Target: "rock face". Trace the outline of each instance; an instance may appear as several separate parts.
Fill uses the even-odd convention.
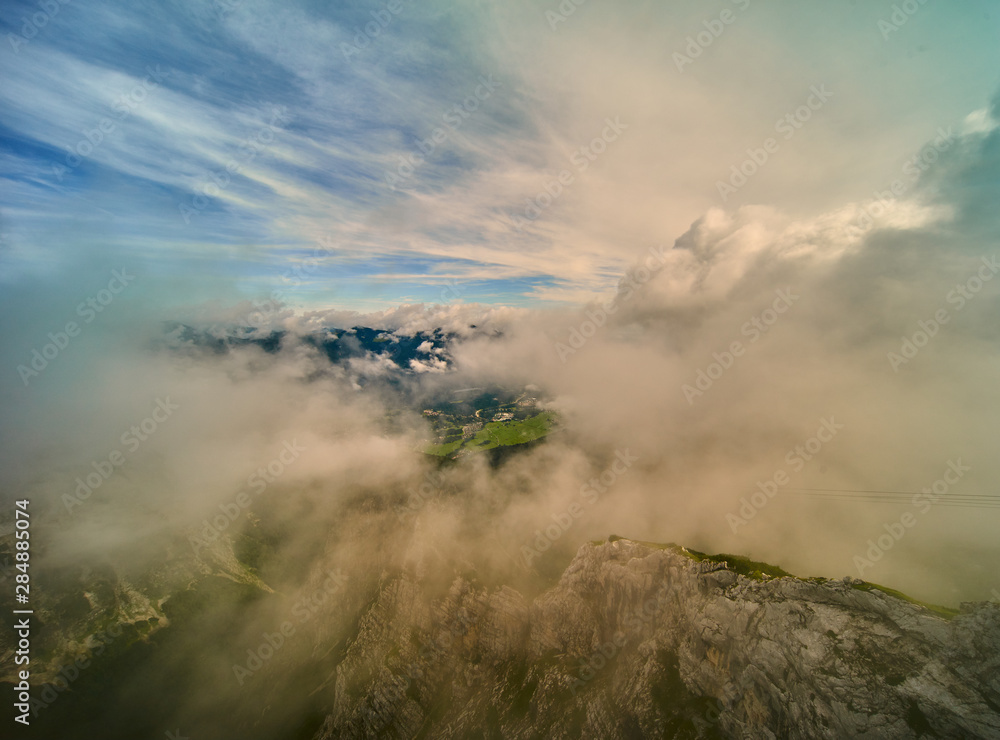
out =
[[[1000,605],[963,605],[963,612],[951,620],[876,590],[861,590],[849,582],[782,578],[759,580],[741,575],[720,563],[692,559],[680,548],[656,548],[625,540],[582,546],[557,585],[530,603],[510,587],[489,591],[458,577],[445,595],[430,596],[417,578],[407,573],[388,580],[360,621],[335,678],[333,709],[316,738],[714,738],[1000,738]]]

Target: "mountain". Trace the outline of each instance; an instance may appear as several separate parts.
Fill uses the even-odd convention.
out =
[[[523,468],[508,463],[556,448],[569,433],[549,411],[545,390],[532,385],[503,389],[461,379],[460,373],[423,375],[404,359],[413,353],[446,358],[446,336],[391,339],[378,330],[333,330],[306,337],[233,331],[221,337],[175,325],[168,351],[222,354],[248,344],[251,372],[261,359],[313,342],[306,368],[297,381],[309,391],[314,373],[354,381],[345,371],[379,356],[392,362],[397,385],[342,383],[353,394],[377,394],[417,429],[401,452],[415,445],[423,475],[319,481],[247,477],[247,487],[187,511],[149,496],[137,477],[125,496],[93,496],[82,519],[57,506],[33,511],[33,527],[45,526],[32,551],[31,716],[35,737],[121,739],[180,737],[246,740],[364,738],[1000,738],[1000,605],[964,604],[957,610],[920,604],[888,589],[861,581],[795,577],[778,567],[746,559],[618,538],[581,546],[568,535],[532,568],[508,552],[523,543],[527,527],[497,527],[500,507],[535,507]],[[13,694],[15,631],[0,631],[1,684]],[[14,526],[0,527],[0,578],[13,581],[16,541]],[[475,484],[488,462],[502,499]],[[436,381],[423,390],[418,377]]]
[[[1000,738],[1000,604],[963,604],[960,611],[922,605],[864,581],[792,577],[779,568],[732,555],[709,556],[674,545],[657,545],[615,538],[582,546],[557,580],[526,595],[509,585],[479,581],[475,569],[460,571],[435,547],[413,550],[401,560],[372,553],[374,568],[330,568],[321,541],[308,553],[309,568],[296,562],[264,567],[274,530],[251,529],[223,536],[194,553],[176,541],[149,572],[106,568],[46,577],[48,596],[36,606],[37,654],[33,661],[32,722],[44,737],[133,739],[191,727],[213,738],[325,740],[344,738]],[[351,532],[351,549],[372,540],[396,517],[374,517]],[[284,595],[266,584],[248,562],[258,563],[271,585],[284,584]],[[9,672],[0,682],[11,689],[15,679]]]
[[[336,671],[333,708],[316,738],[609,738],[1000,738],[1000,605],[966,603],[959,614],[929,609],[859,581],[771,577],[743,559],[709,559],[675,546],[653,546],[617,539],[583,546],[555,586],[530,602],[509,586],[490,591],[458,576],[445,595],[433,597],[414,573],[403,573],[383,583]]]
[[[353,359],[376,358],[384,360],[395,372],[414,373],[448,370],[453,366],[447,348],[456,337],[440,329],[416,332],[408,334],[367,327],[357,326],[345,329],[327,328],[303,335],[296,335],[284,330],[261,330],[250,327],[235,326],[198,328],[177,322],[167,322],[164,326],[164,333],[172,346],[204,349],[219,353],[235,348],[255,346],[270,354],[279,353],[284,342],[299,341],[318,350],[328,358],[331,364],[342,365]]]

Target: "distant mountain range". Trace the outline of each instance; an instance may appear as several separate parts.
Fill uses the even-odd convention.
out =
[[[453,365],[448,349],[457,336],[439,329],[418,332],[408,335],[386,330],[357,326],[349,328],[329,328],[297,337],[303,343],[314,347],[326,355],[333,364],[342,364],[354,358],[376,357],[390,360],[403,374],[452,369]],[[202,329],[176,322],[168,322],[165,327],[166,334],[179,343],[222,352],[238,347],[256,346],[268,353],[277,353],[292,334],[284,330],[261,331],[252,327],[230,327],[220,331],[216,328]]]

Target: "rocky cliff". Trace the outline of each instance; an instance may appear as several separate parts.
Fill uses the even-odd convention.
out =
[[[557,584],[530,603],[511,588],[488,589],[458,577],[446,594],[433,593],[413,571],[387,577],[363,616],[327,689],[333,693],[333,709],[316,738],[581,738],[1000,738],[1000,605],[967,603],[957,615],[941,614],[859,582],[775,577],[737,565],[705,559],[676,546],[660,547],[619,539],[582,547]]]

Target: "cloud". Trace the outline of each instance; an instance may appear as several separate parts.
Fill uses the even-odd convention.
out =
[[[961,122],[996,82],[970,70],[965,55],[948,54],[928,40],[964,22],[947,8],[930,8],[888,42],[880,38],[877,9],[830,8],[825,32],[785,10],[741,5],[737,20],[682,73],[671,58],[710,19],[694,8],[581,8],[554,30],[535,4],[406,6],[356,57],[343,54],[381,6],[333,8],[245,1],[225,8],[194,3],[175,6],[65,6],[44,30],[3,62],[10,78],[4,106],[13,253],[23,264],[54,248],[35,234],[56,215],[84,235],[140,250],[180,271],[208,263],[264,296],[280,286],[287,266],[324,243],[318,270],[289,297],[298,308],[388,308],[401,302],[437,302],[436,275],[460,283],[466,301],[526,305],[575,304],[612,289],[617,276],[649,245],[667,243],[713,207],[776,204],[791,218],[808,220],[884,188],[935,128]],[[820,83],[834,95],[727,205],[719,203],[715,187]],[[55,180],[52,169],[108,117],[115,126],[80,164]],[[118,120],[115,102],[140,86],[148,68],[163,70],[164,79]],[[964,47],[981,60],[994,53],[989,19],[965,31]],[[483,77],[499,85],[449,127],[447,113],[473,96]],[[414,153],[426,159],[395,191],[384,183]],[[611,119],[628,126],[596,156],[590,150]],[[527,228],[515,229],[510,220],[534,201],[544,206]],[[731,71],[752,55],[761,71],[751,79]],[[440,128],[446,136],[425,156],[419,147]],[[912,95],[913,78],[938,91],[934,96]],[[848,60],[840,53],[846,37],[858,52]],[[979,111],[968,126],[988,126]],[[191,285],[209,299],[213,286]],[[916,48],[903,65],[898,54]]]
[[[610,533],[752,554],[802,572],[841,577],[890,516],[883,506],[811,499],[792,489],[919,490],[937,480],[951,459],[972,467],[961,490],[988,493],[997,482],[991,461],[997,295],[989,274],[994,188],[981,178],[998,156],[997,132],[976,128],[963,135],[867,228],[858,227],[868,203],[847,204],[806,219],[769,206],[706,211],[665,250],[663,266],[643,276],[641,261],[625,271],[613,303],[595,301],[579,313],[463,303],[404,305],[380,312],[306,311],[222,299],[206,304],[147,300],[175,287],[142,263],[135,294],[124,291],[26,387],[15,369],[76,316],[77,303],[101,289],[124,254],[87,255],[68,271],[37,277],[5,295],[7,434],[5,482],[47,504],[68,533],[51,557],[63,560],[84,551],[139,547],[144,537],[193,525],[231,498],[252,472],[294,438],[307,449],[274,490],[291,501],[314,501],[318,490],[332,513],[362,495],[386,507],[428,471],[413,452],[428,433],[418,414],[420,400],[458,387],[540,387],[561,425],[549,442],[494,469],[470,460],[451,471],[449,489],[421,514],[419,541],[456,530],[455,551],[489,533],[497,547],[485,556],[493,569],[523,578],[516,554],[526,538],[558,514],[624,450],[638,460],[539,564],[554,563],[584,539]],[[988,520],[974,510],[939,507],[869,575],[948,604],[982,591],[984,574],[955,575],[992,552]],[[396,395],[375,389],[404,370],[385,355],[361,354],[339,367],[301,338],[324,328],[383,328],[395,341],[436,330],[452,335],[445,358],[421,344]],[[277,351],[233,347],[223,354],[165,349],[161,321],[179,318],[217,326],[258,324],[258,337],[275,328],[288,332]],[[121,437],[168,397],[180,407],[76,513],[66,512],[62,496],[124,444]],[[777,495],[735,531],[728,517],[781,470],[790,480]],[[814,455],[799,454],[831,417],[844,427]],[[909,357],[905,341],[922,345]]]
[[[864,576],[942,604],[985,598],[996,585],[993,510],[947,504],[995,491],[999,282],[995,281],[1000,101],[986,75],[999,15],[971,25],[945,6],[929,6],[887,41],[877,32],[878,9],[832,2],[821,25],[812,15],[753,4],[683,72],[671,58],[707,20],[700,7],[583,4],[553,31],[538,3],[410,4],[356,57],[342,54],[378,7],[246,2],[229,5],[66,5],[37,38],[4,58],[2,245],[0,252],[0,395],[4,403],[0,482],[6,497],[32,500],[39,567],[79,584],[79,567],[98,571],[110,562],[126,586],[147,576],[187,599],[193,582],[264,583],[272,593],[206,619],[207,630],[185,642],[191,689],[169,714],[199,718],[206,686],[227,706],[274,698],[233,683],[231,668],[337,568],[351,583],[273,664],[285,678],[355,628],[354,617],[399,567],[445,589],[457,571],[532,594],[562,570],[580,543],[610,534],[747,554],[803,575],[858,576],[856,561],[915,500],[894,504],[819,496],[802,489],[931,491],[957,460],[969,469]],[[530,392],[558,421],[545,442],[503,458],[477,454],[443,466],[421,453],[431,434],[421,410],[461,390]],[[834,94],[726,204],[715,188],[820,83]],[[485,74],[502,82],[393,190],[385,179],[424,145]],[[84,156],[78,148],[158,64],[166,73]],[[365,351],[354,327],[375,328],[399,356]],[[333,327],[353,353],[340,363],[315,345]],[[554,525],[563,532],[528,564],[523,556]],[[228,523],[209,548],[193,547],[220,516]],[[266,343],[194,341],[190,326],[215,339],[274,340]],[[532,206],[539,214],[519,225],[511,218]],[[136,276],[112,292],[115,270]],[[398,517],[400,506],[418,499],[413,517]],[[608,118],[627,125],[612,140]],[[942,41],[962,37],[963,54]]]

